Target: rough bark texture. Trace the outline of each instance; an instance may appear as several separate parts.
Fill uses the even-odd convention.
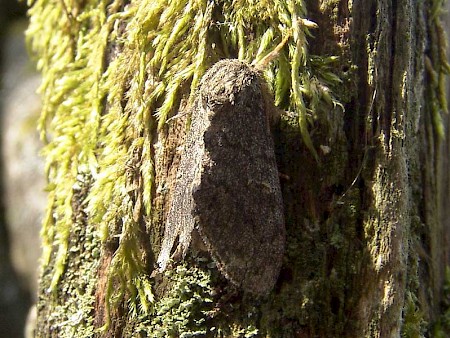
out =
[[[423,95],[422,83],[424,42],[419,35],[423,35],[424,25],[423,10],[414,2],[391,2],[379,1],[367,6],[355,7],[357,13],[364,12],[365,8],[376,9],[378,13],[377,20],[371,22],[363,16],[355,19],[355,32],[371,32],[370,42],[362,34],[357,41],[369,51],[355,55],[357,61],[367,62],[368,68],[361,71],[359,81],[365,92],[360,92],[359,98],[364,98],[357,110],[365,120],[364,141],[369,160],[364,169],[361,179],[363,199],[367,205],[366,213],[363,217],[364,237],[366,256],[366,265],[363,270],[363,280],[371,281],[366,285],[358,306],[361,327],[366,335],[385,337],[396,337],[400,335],[407,280],[407,270],[410,245],[412,218],[417,216],[418,209],[412,196],[413,185],[409,176],[414,169],[420,149],[417,141],[421,102]]]
[[[438,68],[442,43],[432,1],[395,0],[370,0],[366,1],[319,1],[309,4],[310,18],[320,25],[315,38],[309,42],[316,55],[339,55],[341,59],[335,68],[343,83],[334,89],[346,109],[331,105],[317,111],[310,132],[315,149],[320,150],[320,162],[316,160],[302,140],[296,112],[284,112],[274,130],[274,142],[280,176],[286,226],[286,246],[280,275],[273,291],[265,298],[255,299],[232,287],[208,262],[210,258],[188,254],[184,262],[170,268],[167,274],[153,278],[155,300],[153,312],[135,315],[128,308],[137,294],[111,301],[112,287],[122,294],[126,294],[126,285],[119,274],[108,287],[107,276],[122,243],[129,239],[110,229],[111,236],[102,245],[93,234],[93,226],[82,203],[92,185],[91,177],[80,177],[72,200],[74,216],[66,267],[53,294],[47,291],[52,283],[51,271],[56,259],[55,249],[41,280],[40,303],[38,309],[38,337],[65,337],[83,329],[83,334],[109,337],[202,335],[217,336],[328,337],[391,337],[444,336],[446,328],[441,315],[447,311],[441,303],[444,287],[444,269],[448,262],[448,229],[441,220],[448,208],[442,182],[448,178],[448,170],[443,170],[448,149],[443,146],[433,108],[439,105],[433,84],[433,67]],[[139,215],[143,184],[139,177],[140,152],[132,153],[126,190],[136,204],[127,217],[134,219],[138,241],[133,245],[145,248],[143,274],[152,272],[155,255],[159,250],[181,153],[179,148],[186,134],[185,119],[180,118],[160,129],[151,144],[155,160],[155,179],[152,221]],[[90,325],[94,316],[97,328],[107,323],[106,331],[96,331]],[[185,109],[188,104],[182,103],[178,111]]]

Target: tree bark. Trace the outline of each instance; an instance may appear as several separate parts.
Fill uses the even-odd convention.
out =
[[[391,337],[445,336],[449,329],[444,315],[449,313],[448,289],[449,231],[445,221],[448,207],[448,157],[445,94],[445,40],[439,17],[440,1],[372,0],[363,2],[315,1],[306,6],[300,1],[265,3],[235,3],[183,1],[178,9],[155,2],[153,7],[146,2],[89,2],[61,6],[46,0],[40,0],[31,7],[30,46],[37,54],[44,77],[44,108],[40,129],[48,135],[47,156],[50,194],[48,216],[44,224],[44,264],[41,279],[36,333],[40,337],[93,336],[105,337],[158,336]],[[253,284],[242,289],[221,274],[220,261],[208,242],[206,251],[192,244],[185,258],[175,259],[162,274],[156,264],[177,179],[184,139],[189,139],[190,110],[204,71],[222,58],[236,58],[265,65],[263,72],[281,113],[272,129],[283,200],[286,235],[283,263],[275,286],[268,296],[252,296]],[[54,40],[38,39],[40,34],[52,34]]]

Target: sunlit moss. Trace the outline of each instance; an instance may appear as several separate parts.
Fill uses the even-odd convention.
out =
[[[421,311],[419,306],[417,305],[418,301],[412,293],[408,292],[406,296],[403,317],[402,333],[402,337],[409,338],[419,338],[424,337],[424,333],[426,325],[423,314]]]

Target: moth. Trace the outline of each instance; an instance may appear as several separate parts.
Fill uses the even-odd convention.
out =
[[[271,107],[267,100],[264,80],[258,71],[243,61],[228,59],[216,62],[203,76],[192,109],[191,124],[183,150],[167,217],[161,249],[157,262],[161,271],[165,270],[170,259],[177,259],[186,255],[194,236],[197,232],[221,273],[231,282],[245,291],[257,295],[264,295],[271,291],[279,275],[285,246],[285,231],[282,198],[273,142],[268,122]]]

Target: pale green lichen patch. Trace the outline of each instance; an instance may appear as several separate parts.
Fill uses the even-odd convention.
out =
[[[154,301],[151,313],[146,315],[141,313],[136,317],[131,319],[122,336],[151,337],[257,337],[261,332],[257,327],[260,308],[255,305],[254,297],[242,300],[242,294],[237,293],[234,288],[228,288],[218,280],[223,281],[214,263],[207,258],[195,256],[190,258],[185,262],[164,273],[162,286],[165,290],[160,298]],[[235,302],[234,297],[240,298],[242,302]]]
[[[38,303],[39,310],[45,319],[45,325],[58,337],[93,337],[95,332],[94,321],[95,296],[97,285],[96,275],[99,266],[100,250],[101,244],[98,238],[94,233],[95,229],[86,226],[83,214],[77,212],[79,216],[73,224],[68,244],[67,265],[62,275],[64,283],[59,283],[56,289],[47,289],[40,292],[45,294],[52,303],[52,306],[43,307],[43,303]],[[82,182],[78,182],[74,190],[76,194],[83,194],[89,180],[85,177]],[[44,271],[40,288],[51,286],[52,275]],[[37,336],[43,336],[40,323],[37,332]],[[50,258],[51,262],[57,258],[56,253]]]
[[[134,328],[135,332],[148,337],[187,337],[204,336],[208,334],[214,333],[214,328],[208,327],[207,323],[208,317],[208,312],[212,310],[213,304],[213,289],[211,283],[211,276],[208,271],[193,267],[189,268],[183,264],[178,266],[173,270],[166,272],[166,278],[171,287],[167,294],[156,302],[153,307],[151,315],[139,318],[138,322],[140,322],[136,328]]]

